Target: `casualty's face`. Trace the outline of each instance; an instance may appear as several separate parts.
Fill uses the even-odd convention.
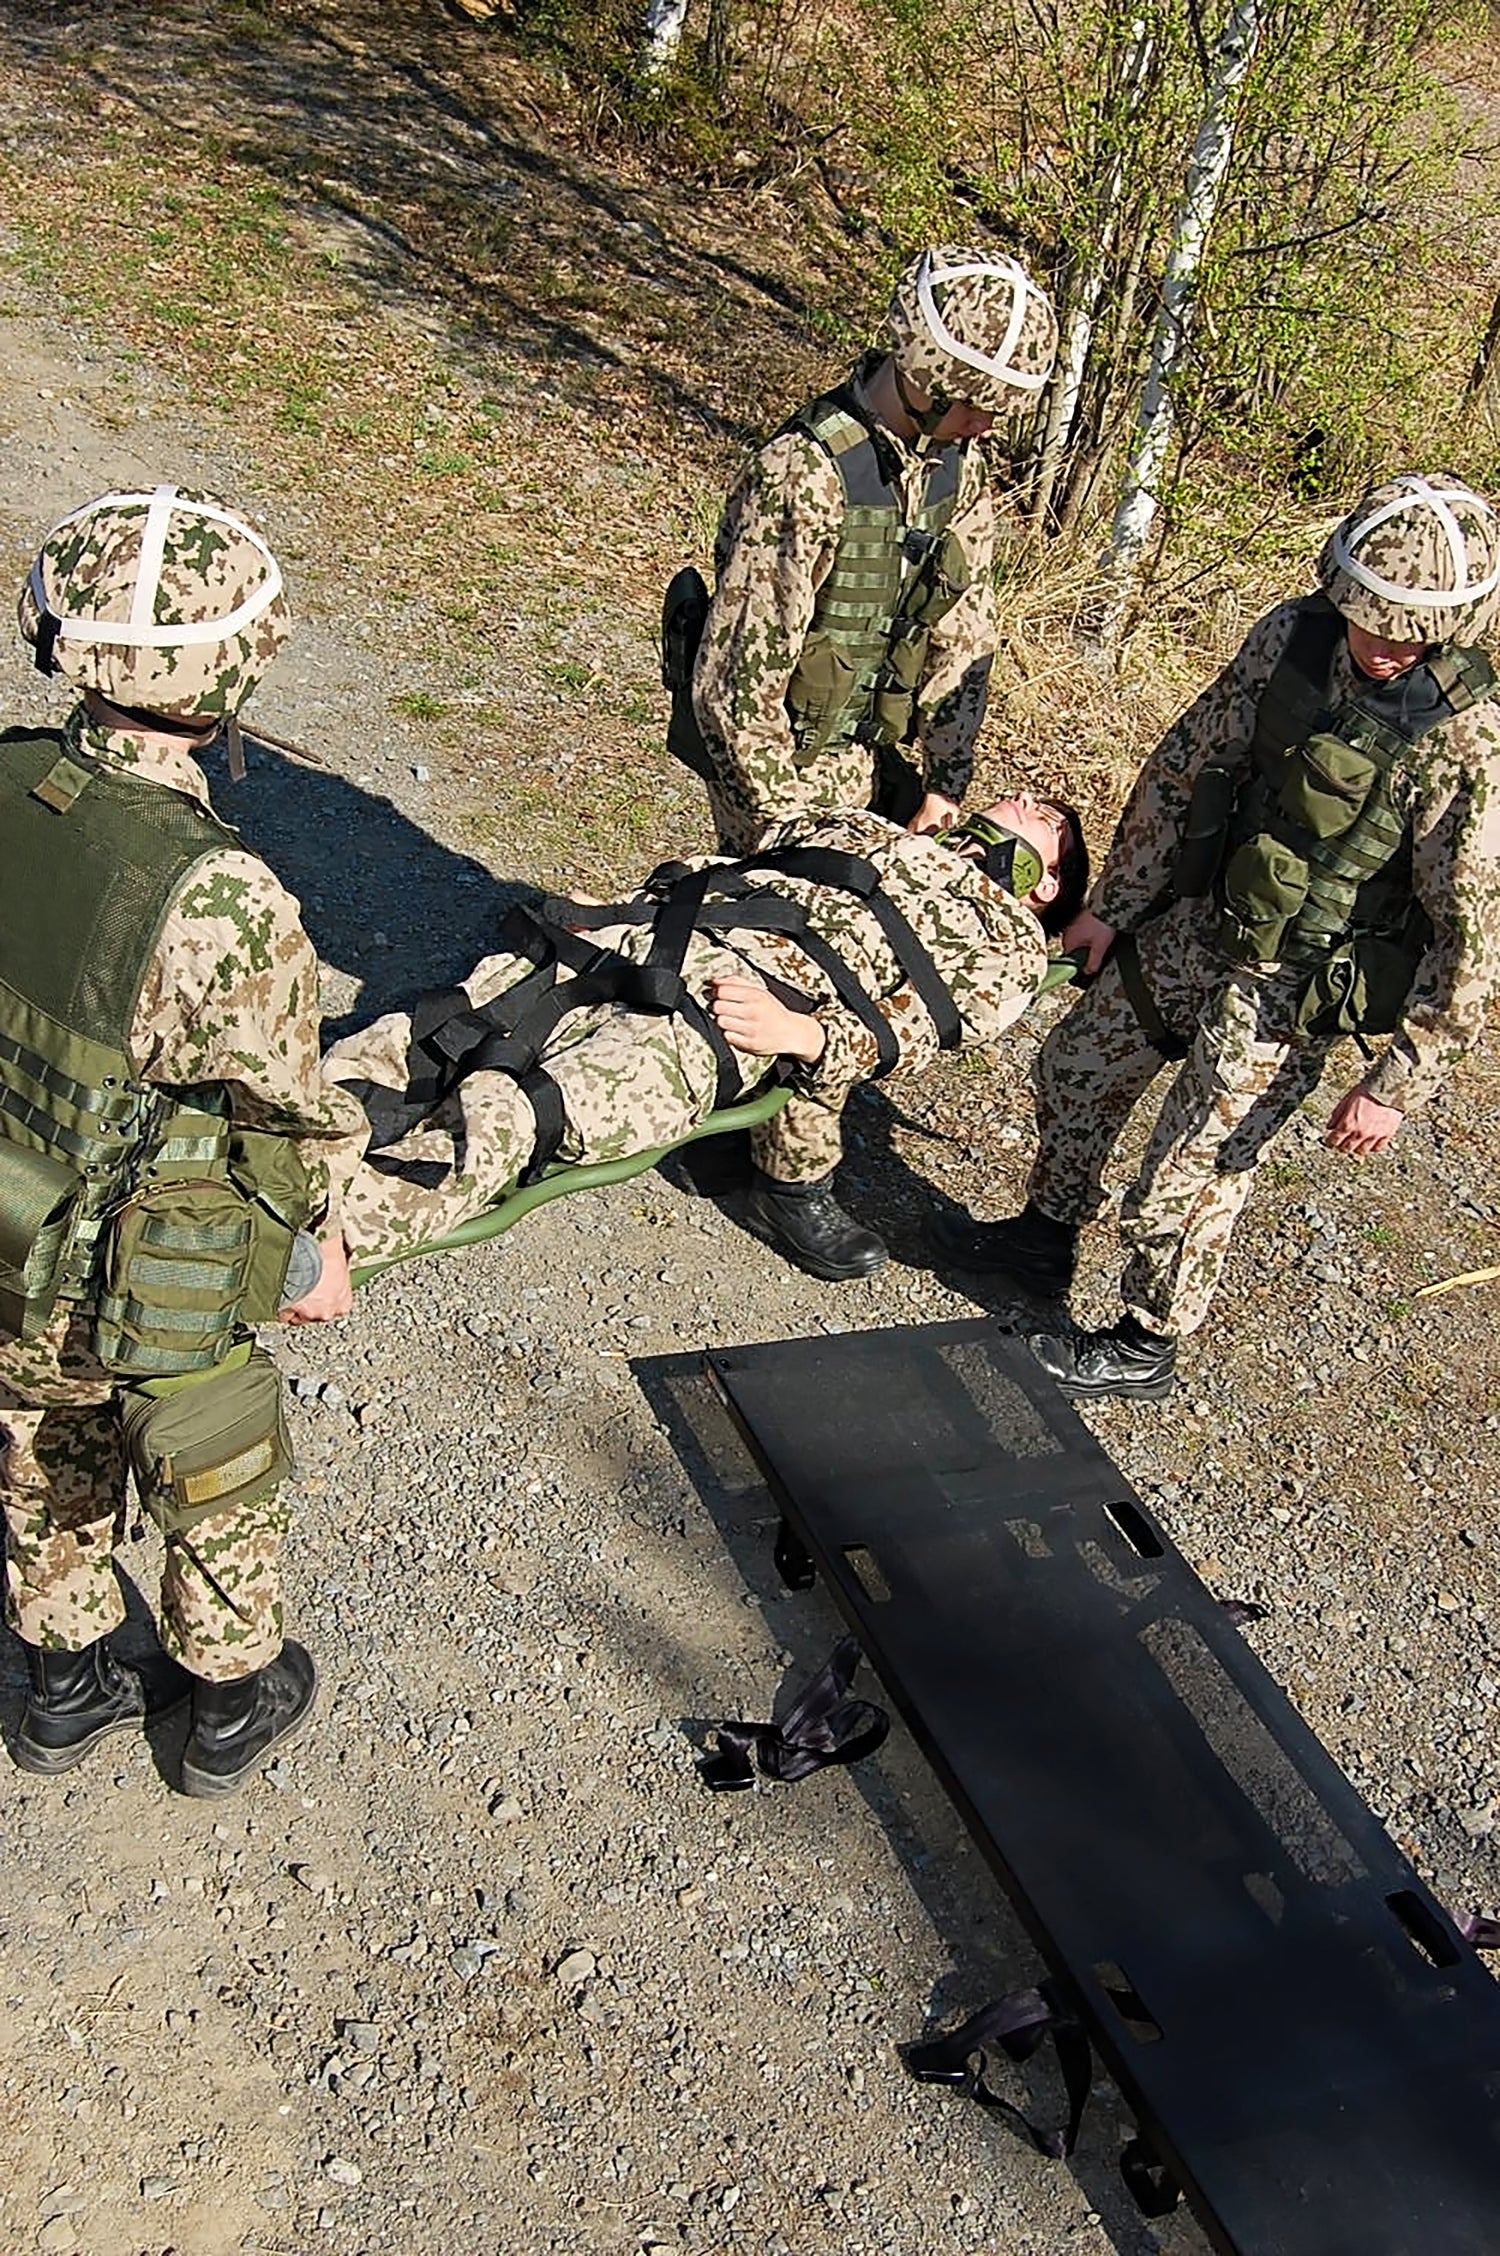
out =
[[[1038,852],[1046,875],[1055,879],[1068,842],[1067,824],[1057,808],[1047,801],[1030,794],[1020,794],[1000,800],[984,811],[992,822],[1022,838]]]

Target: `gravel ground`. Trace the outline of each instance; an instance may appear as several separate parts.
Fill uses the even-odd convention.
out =
[[[1201,2246],[1190,2224],[1140,2225],[1115,2181],[1116,2122],[1099,2107],[1072,2170],[1045,2165],[970,2108],[904,2080],[895,2043],[1035,1972],[1019,1934],[902,1732],[856,1772],[718,1801],[697,1787],[691,1762],[707,1718],[764,1711],[778,1683],[826,1655],[836,1624],[822,1596],[787,1597],[770,1569],[770,1505],[697,1376],[704,1345],[963,1315],[981,1306],[919,1265],[923,1183],[1006,1210],[1026,1161],[1029,1028],[982,1074],[956,1067],[855,1108],[845,1186],[853,1207],[888,1224],[899,1258],[873,1282],[827,1288],[786,1269],[721,1207],[658,1175],[551,1205],[500,1244],[377,1280],[342,1327],[281,1338],[302,1470],[289,1569],[291,1623],[318,1654],[325,1686],[315,1728],[227,1808],[188,1803],[171,1790],[176,1744],[115,1745],[68,1782],[9,1777],[0,1965],[10,2157],[0,2194],[5,2247],[95,2256],[586,2256],[616,2250],[791,2256],[1047,2256]],[[1493,1732],[1500,1410],[1490,1286],[1412,1305],[1414,1287],[1493,1257],[1497,1074],[1487,1052],[1387,1162],[1360,1171],[1320,1151],[1316,1120],[1300,1121],[1240,1234],[1219,1316],[1169,1407],[1101,1409],[1096,1430],[1213,1588],[1269,1607],[1255,1646],[1439,1892],[1458,1907],[1495,1903]],[[233,814],[298,888],[329,970],[329,1007],[362,1010],[464,966],[518,869],[473,847],[469,777],[433,763],[418,725],[392,716],[403,629],[257,460],[183,408],[170,375],[24,311],[0,321],[0,544],[13,576],[48,515],[116,479],[193,478],[296,529],[304,636],[255,711],[264,728],[320,750],[317,770],[262,752]],[[1108,1307],[1115,1249],[1096,1232],[1076,1305],[1084,1317]],[[10,714],[57,711],[15,665]],[[124,1560],[148,1600],[156,1571],[149,1535]],[[0,1707],[13,1722],[22,1672],[5,1642]]]

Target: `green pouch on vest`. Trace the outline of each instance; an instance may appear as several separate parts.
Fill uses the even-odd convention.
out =
[[[973,582],[962,542],[949,526],[934,543],[912,577],[898,604],[899,619],[928,629],[941,621]]]
[[[1342,1033],[1390,1034],[1399,1025],[1415,968],[1412,954],[1397,942],[1380,936],[1360,936],[1337,948],[1310,978],[1300,997],[1295,1023],[1299,1034],[1331,1038]]]
[[[1304,903],[1310,879],[1307,864],[1290,848],[1263,833],[1237,848],[1225,868],[1223,883],[1224,912],[1220,924],[1220,943],[1232,960],[1245,963],[1272,962],[1280,955],[1285,931]]]
[[[275,1321],[281,1308],[288,1264],[297,1232],[306,1226],[312,1208],[306,1170],[297,1148],[285,1137],[235,1126],[230,1133],[228,1163],[231,1178],[251,1205],[252,1249],[239,1322],[252,1325]]]
[[[796,756],[804,762],[819,753],[837,735],[840,722],[857,686],[856,669],[832,642],[816,635],[807,642],[786,691],[786,704],[793,723]]]
[[[1222,862],[1241,778],[1229,769],[1210,762],[1200,771],[1193,788],[1183,839],[1171,874],[1172,889],[1178,898],[1199,898],[1209,893]]]
[[[162,1394],[132,1389],[122,1401],[122,1431],[141,1502],[165,1532],[186,1531],[206,1515],[257,1501],[295,1471],[283,1410],[280,1377],[267,1355],[257,1348],[242,1364]]]
[[[1329,733],[1316,733],[1294,750],[1280,786],[1279,799],[1282,812],[1294,827],[1320,840],[1339,837],[1351,826],[1376,785],[1380,771],[1372,757]]]
[[[871,741],[878,745],[896,745],[905,741],[910,730],[916,696],[927,657],[929,636],[926,628],[904,619],[895,627],[877,678],[868,733]]]
[[[222,1360],[232,1343],[245,1306],[254,1248],[254,1219],[247,1201],[230,1183],[202,1179],[164,1182],[148,1188],[121,1208],[109,1225],[103,1277],[91,1335],[92,1350],[107,1369],[127,1377],[149,1378],[206,1371]]]
[[[34,1338],[45,1328],[53,1309],[81,1188],[80,1178],[63,1162],[0,1140],[0,1335],[23,1339]]]

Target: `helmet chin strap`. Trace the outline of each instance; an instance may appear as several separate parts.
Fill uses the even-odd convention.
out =
[[[206,749],[222,732],[225,736],[227,768],[233,781],[243,781],[246,770],[240,726],[236,717],[210,716],[184,717],[164,714],[144,708],[129,708],[116,704],[95,690],[93,696],[105,714],[122,726],[181,740],[196,750]]]
[[[895,389],[905,412],[915,426],[920,436],[931,439],[948,411],[948,402],[929,397],[925,409],[917,405],[894,357],[890,365]]]

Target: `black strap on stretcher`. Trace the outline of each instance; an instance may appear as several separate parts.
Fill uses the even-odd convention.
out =
[[[856,1639],[842,1638],[828,1661],[796,1698],[779,1723],[720,1722],[716,1727],[718,1750],[699,1758],[700,1780],[713,1791],[739,1791],[754,1785],[756,1766],[766,1778],[793,1784],[831,1765],[849,1765],[878,1750],[890,1732],[889,1712],[872,1702],[848,1699],[849,1688],[861,1654]]]
[[[810,847],[693,869],[671,862],[655,872],[646,889],[654,898],[600,907],[548,896],[537,909],[522,904],[509,912],[500,929],[500,945],[532,961],[533,973],[483,1006],[474,1006],[458,986],[428,991],[414,1006],[404,1091],[366,1080],[348,1082],[372,1124],[366,1162],[373,1167],[473,1072],[498,1072],[512,1075],[533,1109],[538,1133],[520,1186],[534,1182],[553,1161],[566,1128],[561,1092],[542,1062],[547,1043],[568,1014],[606,1001],[643,1014],[680,1015],[708,1045],[717,1063],[717,1108],[729,1106],[740,1093],[741,1069],[734,1051],[681,976],[687,948],[694,931],[767,930],[786,934],[823,973],[840,1000],[870,1032],[877,1046],[876,1079],[899,1063],[899,1047],[888,1019],[834,948],[809,927],[804,906],[758,883],[768,871],[851,892],[871,910],[902,971],[933,1019],[941,1048],[953,1048],[961,1037],[961,1017],[924,944],[883,889],[877,866],[860,856]],[[641,964],[584,937],[591,929],[648,922],[654,927],[649,954]],[[811,1010],[805,996],[771,977],[766,984],[788,1007]]]

